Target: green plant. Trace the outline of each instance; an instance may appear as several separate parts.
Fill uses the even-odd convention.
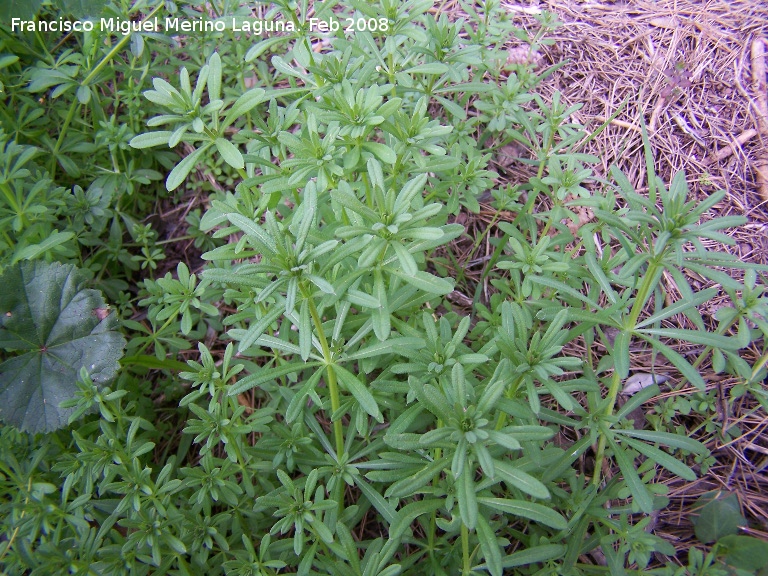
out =
[[[656,176],[646,137],[648,197],[639,194],[616,167],[605,181],[588,168],[596,159],[578,151],[590,134],[566,119],[575,108],[533,92],[553,68],[536,73],[533,64],[504,64],[503,44],[513,32],[537,51],[558,22],[545,13],[533,34],[515,29],[497,1],[466,5],[466,23],[431,15],[432,1],[353,2],[347,12],[329,2],[314,7],[316,16],[376,29],[336,30],[323,45],[306,22],[311,3],[274,3],[268,15],[296,23],[296,31],[252,42],[230,30],[189,38],[189,57],[182,61],[156,43],[157,59],[169,62],[148,73],[150,35],[132,34],[109,47],[87,39],[69,54],[52,49],[34,70],[13,70],[30,77],[33,94],[45,93],[64,122],[57,135],[18,126],[4,147],[8,175],[3,217],[36,248],[8,234],[3,258],[73,258],[119,301],[129,338],[121,372],[109,385],[79,370],[64,406],[79,427],[32,437],[7,426],[0,427],[0,561],[9,573],[348,574],[618,574],[644,570],[676,551],[658,535],[646,532],[651,515],[668,504],[661,473],[694,481],[696,465],[709,459],[706,425],[691,438],[670,426],[685,406],[707,417],[713,414],[699,367],[706,359],[743,379],[738,393],[758,395],[765,362],[750,367],[737,351],[758,342],[766,319],[758,268],[708,249],[703,241],[731,242],[722,231],[743,221],[737,217],[703,219],[724,193],[691,201],[684,173],[677,173],[668,187]],[[500,232],[482,274],[497,291],[486,303],[474,302],[473,317],[454,312],[446,296],[457,286],[436,252],[462,237],[464,228],[448,219],[462,208],[477,210],[477,197],[493,185],[487,152],[515,141],[528,148],[537,174],[528,181],[493,191],[497,209],[490,227]],[[204,213],[189,213],[190,234],[205,251],[202,271],[177,263],[176,273],[156,271],[173,252],[145,217],[156,210],[154,197],[140,187],[162,179],[176,202],[202,164],[226,189],[210,192]],[[640,349],[699,390],[660,407],[655,429],[637,429],[627,417],[661,393],[655,382],[619,405],[618,396]],[[33,144],[51,153],[47,177],[83,182],[46,221],[59,192],[25,206]],[[690,272],[722,286],[734,306],[717,313],[718,326],[710,332],[698,308],[719,295],[716,287],[699,290],[688,282]],[[691,573],[718,573],[718,553],[688,555]],[[208,3],[217,17],[241,15],[234,3]],[[112,3],[109,11],[140,18],[140,4]],[[694,344],[702,351],[695,360],[680,354],[679,344]],[[17,82],[9,101],[20,106],[28,96]],[[589,553],[603,554],[607,568],[583,563]],[[115,92],[94,89],[102,75],[117,85]],[[725,555],[743,554],[744,541],[731,541]],[[12,46],[22,54],[36,42],[24,37]],[[681,298],[666,293],[665,276],[674,280]],[[747,268],[743,283],[721,271]],[[578,221],[583,208],[594,211],[596,222]],[[197,360],[189,358],[192,340],[199,340]],[[165,2],[142,12],[151,15],[166,9]]]
[[[4,360],[0,365],[0,419],[30,433],[47,432],[66,426],[70,410],[62,409],[59,405],[73,396],[81,370],[85,370],[89,378],[103,385],[115,377],[126,340],[115,330],[117,324],[114,314],[110,311],[97,291],[83,288],[85,276],[73,266],[37,262],[17,265],[7,269],[0,278],[5,288],[0,299],[0,339],[4,352]]]

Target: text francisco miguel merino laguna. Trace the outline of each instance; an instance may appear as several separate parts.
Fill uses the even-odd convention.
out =
[[[126,35],[135,32],[180,32],[184,33],[224,31],[228,29],[237,32],[247,32],[259,35],[272,32],[295,32],[295,24],[290,20],[272,20],[235,18],[210,20],[206,18],[186,19],[174,17],[159,18],[155,17],[140,21],[134,21],[118,18],[102,18],[98,20],[69,20],[61,18],[48,21],[25,20],[20,18],[11,18],[11,28],[13,32],[53,32],[58,33],[81,32],[90,32],[97,28],[102,31],[117,32]]]

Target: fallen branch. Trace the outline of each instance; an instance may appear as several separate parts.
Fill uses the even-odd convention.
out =
[[[716,153],[714,153],[707,157],[706,163],[711,164],[718,163],[736,153],[740,146],[741,146],[759,133],[754,129],[749,129],[745,131],[734,140]]]

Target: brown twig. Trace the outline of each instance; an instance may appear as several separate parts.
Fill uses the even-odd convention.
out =
[[[641,135],[642,131],[641,128],[633,124],[617,119],[614,119],[610,121],[611,126],[612,125],[630,130],[635,132]],[[606,122],[607,118],[600,116],[595,116],[594,119],[600,122]]]
[[[727,158],[736,152],[742,145],[748,141],[758,133],[756,129],[748,129],[732,141],[730,144],[707,157],[707,164],[717,163]]]

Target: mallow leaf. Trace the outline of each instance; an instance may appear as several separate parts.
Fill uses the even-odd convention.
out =
[[[12,18],[19,18],[23,20],[32,20],[40,8],[43,2],[42,0],[8,0],[0,4],[0,17],[3,22],[10,22]]]
[[[76,408],[60,409],[59,404],[76,396],[79,371],[84,367],[96,385],[105,384],[116,375],[126,342],[117,330],[115,314],[109,312],[100,292],[82,287],[85,277],[75,266],[37,261],[21,263],[7,269],[0,280],[0,357],[0,420],[31,433],[47,432],[66,426],[70,415]]]
[[[53,3],[60,8],[63,12],[72,16],[78,19],[97,18],[103,13],[105,3],[100,0],[58,0]]]

